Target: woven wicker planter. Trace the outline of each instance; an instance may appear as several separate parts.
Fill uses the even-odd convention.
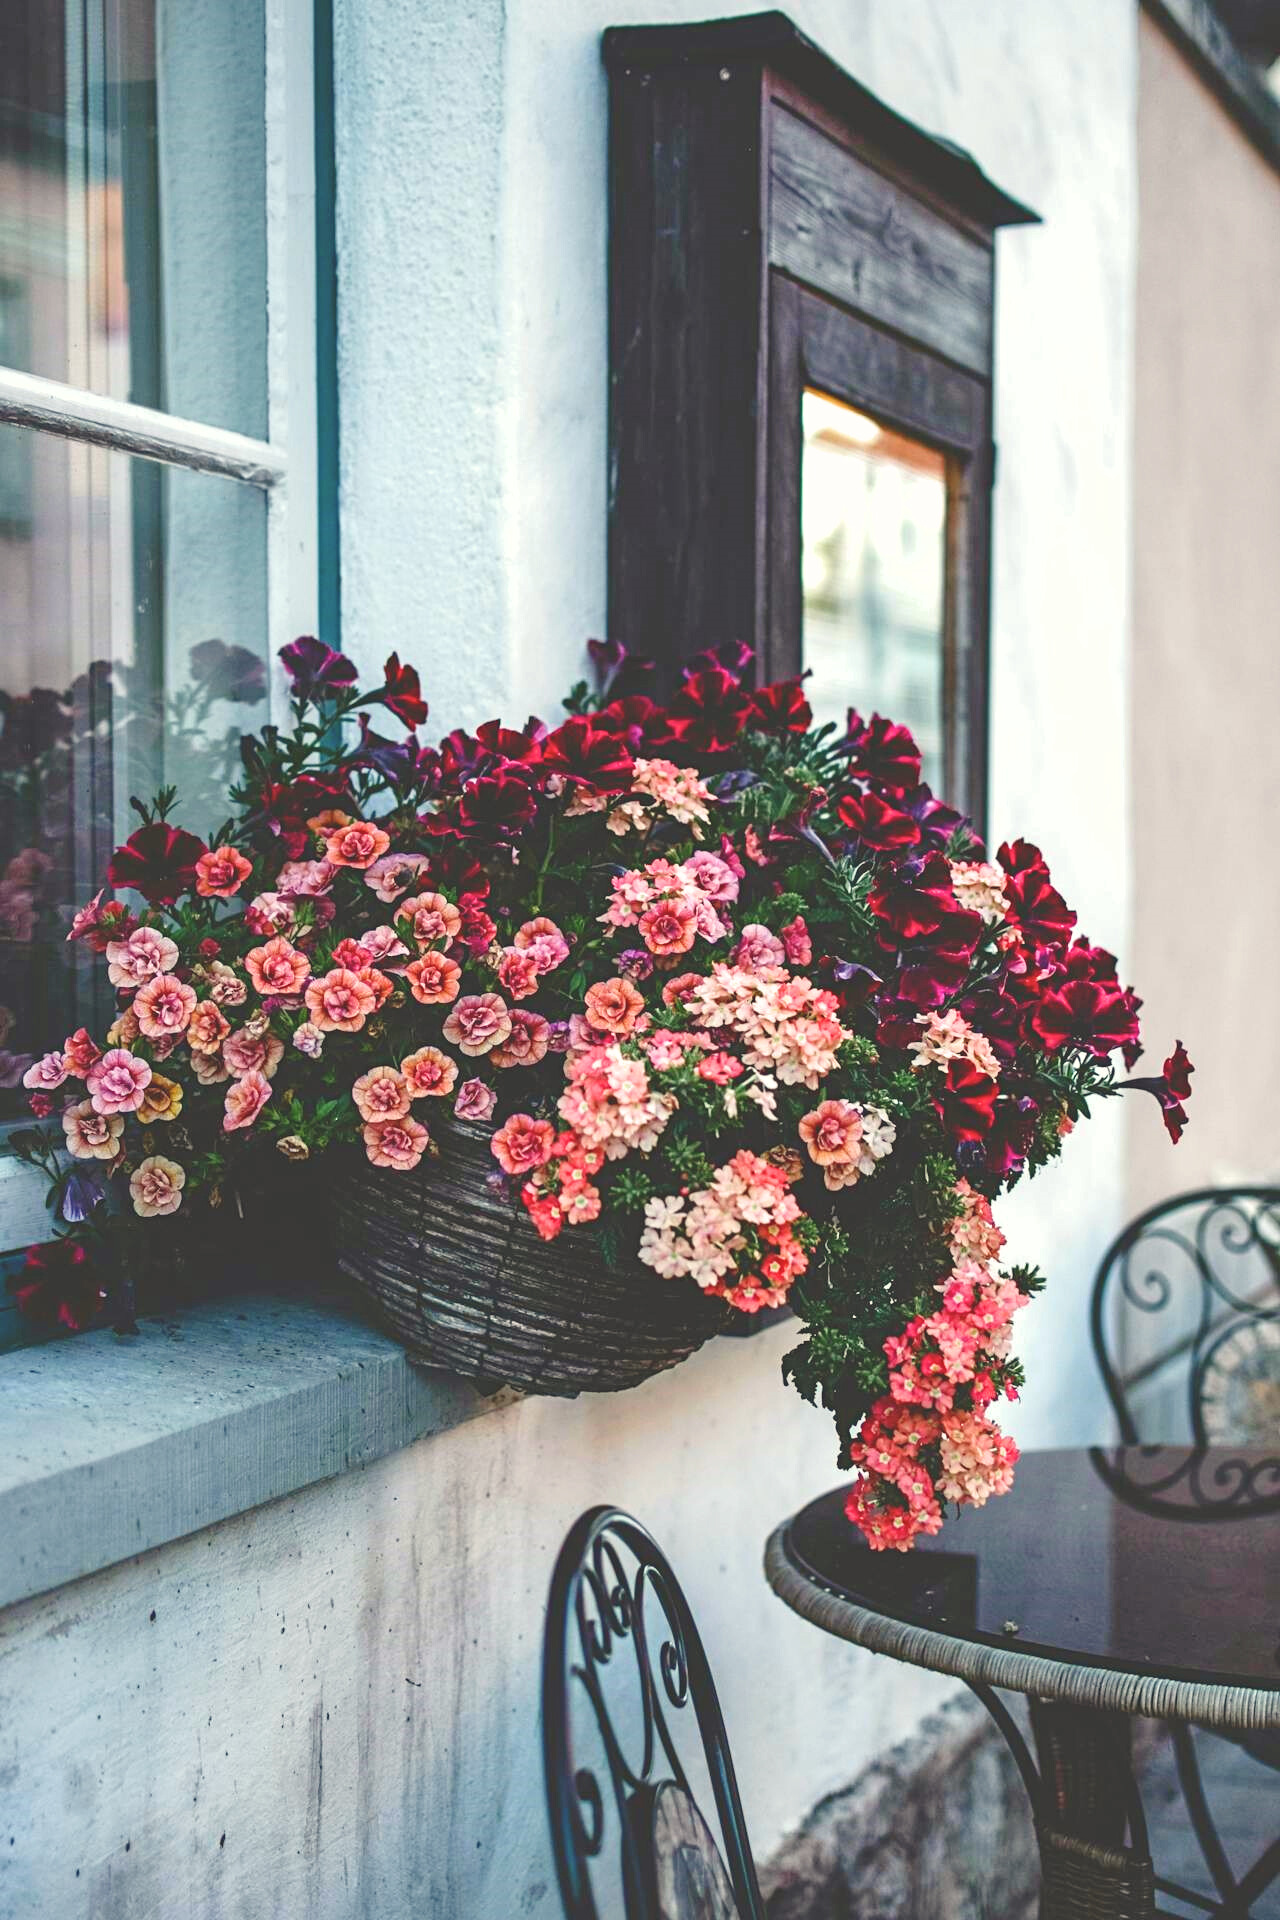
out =
[[[635,1260],[609,1263],[590,1226],[574,1227],[549,1244],[539,1238],[523,1208],[499,1199],[485,1182],[495,1169],[485,1130],[457,1125],[436,1131],[441,1153],[408,1174],[371,1167],[362,1157],[338,1169],[333,1190],[338,1265],[374,1302],[381,1317],[414,1358],[484,1382],[552,1395],[622,1390],[680,1362],[726,1325],[729,1309],[685,1281],[666,1281]]]

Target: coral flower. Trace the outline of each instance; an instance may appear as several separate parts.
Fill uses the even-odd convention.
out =
[[[228,898],[237,893],[252,871],[252,863],[236,848],[227,846],[207,850],[195,863],[196,891],[200,896]]]
[[[138,927],[124,941],[112,941],[107,945],[108,977],[113,986],[126,990],[140,986],[148,979],[174,969],[179,957],[179,949],[173,940],[150,927]]]
[[[227,1090],[225,1102],[224,1132],[251,1127],[271,1096],[272,1089],[265,1075],[255,1070],[231,1082]]]
[[[246,955],[244,963],[254,989],[261,995],[292,995],[301,992],[311,972],[309,958],[283,936],[278,934]]]
[[[400,930],[409,934],[421,950],[439,941],[447,948],[456,938],[463,924],[460,910],[440,892],[428,892],[408,898],[397,908],[393,917]]]
[[[177,1163],[162,1156],[152,1155],[143,1160],[130,1177],[129,1187],[135,1213],[144,1218],[170,1215],[177,1211],[181,1203],[186,1171]]]
[[[550,1044],[550,1025],[543,1016],[526,1010],[516,1009],[511,1012],[511,1032],[506,1042],[494,1049],[490,1057],[493,1065],[499,1068],[527,1067],[535,1065],[547,1054]]]
[[[615,977],[595,984],[585,994],[586,1016],[594,1028],[612,1035],[626,1035],[633,1031],[644,1008],[643,998],[629,980],[621,977]]]
[[[417,1050],[401,1061],[400,1070],[408,1087],[410,1100],[431,1096],[445,1097],[451,1093],[457,1081],[458,1069],[456,1062],[438,1048],[426,1046]]]
[[[375,860],[386,853],[390,846],[390,837],[386,831],[370,823],[356,821],[330,832],[325,843],[325,856],[332,866],[362,870],[371,866]]]
[[[145,1126],[157,1122],[168,1123],[178,1119],[183,1103],[183,1089],[178,1083],[154,1072],[146,1090],[143,1105],[139,1110],[139,1119]]]
[[[538,916],[523,923],[512,936],[515,948],[533,953],[539,973],[552,972],[568,958],[569,944],[559,927],[548,916]]]
[[[193,1054],[219,1055],[223,1041],[230,1032],[230,1025],[219,1007],[213,1001],[202,1001],[193,1010],[186,1032],[188,1042]]]
[[[466,1081],[459,1090],[454,1108],[455,1115],[459,1120],[486,1121],[492,1117],[496,1104],[496,1095],[493,1089],[481,1080],[473,1078]]]
[[[305,1000],[311,1022],[322,1031],[339,1030],[357,1033],[377,1006],[377,992],[371,984],[349,969],[335,968],[319,979],[312,981],[305,990]]]
[[[638,930],[650,952],[659,957],[686,952],[693,946],[697,931],[696,908],[682,899],[660,900],[641,916],[638,922]]]
[[[142,1035],[153,1040],[183,1033],[187,1028],[197,1003],[197,994],[191,986],[168,975],[155,975],[140,988],[133,1003],[133,1008]]]
[[[533,951],[508,947],[498,957],[496,971],[497,978],[505,993],[513,1000],[527,998],[537,991],[540,971]]]
[[[492,1153],[507,1174],[518,1177],[525,1176],[547,1163],[551,1157],[555,1131],[550,1122],[536,1119],[527,1114],[518,1113],[511,1116],[502,1128],[495,1132],[490,1143]]]
[[[813,1162],[824,1167],[855,1158],[862,1131],[862,1120],[859,1110],[846,1100],[826,1100],[799,1121],[799,1134]]]
[[[374,1067],[359,1077],[352,1086],[352,1098],[363,1120],[367,1122],[401,1118],[408,1114],[412,1093],[407,1077],[395,1069],[385,1065]]]
[[[442,1026],[444,1038],[466,1055],[473,1057],[487,1053],[507,1040],[512,1030],[511,1015],[503,999],[494,992],[480,995],[469,995],[459,999]]]
[[[427,1148],[430,1138],[427,1128],[412,1117],[368,1121],[363,1128],[363,1137],[368,1158],[373,1165],[406,1172],[417,1166]]]
[[[82,1027],[64,1041],[63,1057],[68,1073],[83,1078],[101,1055],[102,1051],[89,1035],[86,1028]]]
[[[65,1109],[61,1118],[68,1151],[76,1158],[115,1160],[119,1151],[119,1145],[124,1129],[124,1117],[118,1114],[106,1115],[95,1111],[91,1100],[87,1099]]]
[[[124,1048],[113,1048],[103,1055],[87,1075],[86,1084],[94,1110],[99,1114],[110,1115],[134,1112],[141,1108],[152,1071],[148,1064]]]
[[[234,1077],[241,1078],[252,1072],[260,1072],[269,1079],[273,1078],[283,1057],[284,1043],[276,1034],[268,1032],[257,1034],[243,1028],[229,1036],[223,1044],[222,1055],[223,1062]]]
[[[424,1005],[444,1004],[455,1000],[460,990],[461,968],[456,961],[440,953],[430,951],[408,965],[404,974],[414,998]]]

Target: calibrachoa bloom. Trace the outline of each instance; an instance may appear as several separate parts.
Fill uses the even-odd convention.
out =
[[[174,1214],[181,1204],[186,1175],[181,1165],[163,1156],[151,1155],[144,1159],[130,1176],[129,1187],[135,1213],[145,1218]]]
[[[363,1121],[400,1118],[408,1113],[413,1090],[406,1075],[392,1067],[373,1067],[356,1080],[350,1092]]]
[[[306,955],[283,936],[278,935],[246,953],[244,964],[252,985],[259,994],[288,995],[300,993],[311,974],[311,965]]]
[[[407,1172],[418,1165],[429,1144],[430,1136],[427,1127],[410,1117],[370,1120],[363,1126],[363,1138],[368,1158],[373,1165]]]
[[[133,1003],[133,1010],[142,1035],[153,1040],[184,1033],[197,1004],[197,994],[191,986],[168,975],[155,975],[139,989]]]
[[[456,999],[460,989],[461,967],[457,961],[442,953],[428,952],[408,965],[404,975],[414,999],[424,1005],[445,1004]]]
[[[77,1158],[114,1160],[118,1155],[124,1130],[124,1120],[121,1114],[106,1115],[95,1109],[91,1100],[86,1099],[64,1109],[62,1120],[67,1150]]]
[[[337,1031],[358,1032],[377,1005],[377,990],[358,973],[339,967],[310,982],[305,991],[304,998],[311,1021],[322,1032]]]
[[[262,1072],[254,1070],[232,1081],[226,1091],[224,1111],[224,1130],[228,1132],[251,1127],[271,1096],[271,1084]]]
[[[458,999],[442,1026],[443,1037],[465,1055],[475,1057],[489,1053],[508,1039],[512,1031],[511,1015],[503,999],[495,993],[476,994]]]
[[[516,1113],[493,1136],[491,1144],[494,1155],[505,1172],[513,1176],[525,1176],[546,1163],[551,1155],[555,1131],[549,1122],[535,1119],[526,1114]]]
[[[457,1063],[435,1046],[419,1048],[400,1062],[400,1072],[405,1081],[410,1099],[425,1097],[444,1097],[452,1092],[458,1076]]]
[[[205,897],[229,898],[237,892],[252,872],[252,864],[235,847],[221,847],[204,852],[195,863],[196,892]]]
[[[459,1089],[454,1109],[457,1118],[468,1121],[482,1122],[491,1118],[495,1110],[497,1097],[495,1090],[482,1081],[473,1078],[465,1081]]]
[[[149,1064],[121,1046],[108,1050],[87,1074],[86,1084],[94,1111],[104,1116],[135,1112],[142,1106],[146,1088],[153,1074]]]
[[[139,987],[148,979],[173,969],[179,958],[179,946],[171,939],[148,925],[134,929],[125,940],[111,942],[107,947],[108,977],[113,986],[126,990]]]

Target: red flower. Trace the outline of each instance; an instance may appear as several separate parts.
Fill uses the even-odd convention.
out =
[[[646,694],[636,693],[611,700],[594,716],[596,723],[624,739],[633,754],[647,753],[658,746],[667,744],[670,738],[665,711]]]
[[[91,1324],[98,1316],[107,1296],[85,1246],[66,1237],[28,1249],[22,1277],[13,1283],[18,1309],[42,1330],[53,1331],[60,1327],[76,1333]]]
[[[542,747],[542,766],[546,772],[556,774],[567,784],[590,793],[625,792],[632,784],[634,763],[630,750],[617,734],[599,726],[591,717],[574,716],[547,737]]]
[[[466,832],[488,839],[498,840],[512,837],[532,822],[537,810],[536,800],[525,778],[505,768],[474,780],[464,789],[458,812],[458,821]]]
[[[992,1127],[983,1144],[984,1161],[988,1174],[1003,1182],[1020,1172],[1033,1139],[1039,1110],[1035,1102],[1027,1097],[1017,1099],[1001,1097],[997,1104]]]
[[[837,812],[842,822],[852,830],[865,845],[879,851],[900,851],[915,846],[921,839],[921,828],[916,820],[873,789],[851,791],[841,795],[837,803]]]
[[[294,697],[303,701],[335,694],[353,685],[357,677],[357,670],[353,663],[314,636],[302,636],[279,650],[279,656],[292,683]]]
[[[1064,986],[1046,994],[1032,1010],[1029,1025],[1047,1051],[1053,1052],[1065,1045],[1075,1046],[1100,1058],[1119,1048],[1136,1043],[1138,1032],[1137,1008],[1133,995],[1110,982],[1082,980],[1069,980]]]
[[[311,849],[311,834],[307,824],[308,818],[342,805],[350,797],[345,779],[322,780],[304,773],[290,783],[267,785],[260,794],[261,822],[278,838],[289,859],[302,859]]]
[[[868,905],[874,917],[903,941],[938,938],[950,949],[966,948],[972,953],[983,930],[980,916],[960,908],[952,888],[948,861],[938,854],[921,859],[907,859],[880,877],[868,895]]]
[[[1000,846],[997,857],[1007,876],[1006,892],[1011,904],[1012,918],[1034,944],[1060,949],[1067,945],[1077,917],[1051,883],[1049,869],[1037,847],[1022,840]]]
[[[422,699],[418,671],[408,663],[401,665],[396,651],[387,658],[384,670],[385,684],[375,697],[397,715],[407,727],[413,728],[425,722],[429,711],[428,703]]]
[[[531,719],[522,733],[506,727],[496,720],[484,723],[477,730],[476,738],[479,745],[499,763],[505,762],[525,766],[535,766],[540,762],[548,732],[545,723]],[[497,767],[489,767],[485,771],[495,771]]]
[[[876,714],[867,722],[854,710],[850,708],[844,745],[850,753],[850,771],[894,791],[907,791],[919,783],[921,772],[921,755],[909,730]]]
[[[899,998],[922,1010],[937,1008],[959,991],[968,978],[972,957],[972,948],[925,947],[910,950],[904,955],[902,967],[893,985],[893,990]]]
[[[1163,1122],[1172,1142],[1177,1143],[1187,1123],[1187,1115],[1183,1104],[1191,1095],[1190,1076],[1195,1071],[1180,1040],[1176,1041],[1173,1053],[1165,1060],[1161,1077],[1140,1078],[1121,1083],[1122,1088],[1143,1090],[1152,1094],[1160,1104]]]
[[[812,710],[803,692],[801,675],[757,689],[751,698],[746,726],[768,733],[805,732],[812,723]]]
[[[934,1105],[945,1131],[953,1139],[960,1142],[979,1141],[992,1130],[998,1093],[997,1083],[966,1060],[955,1060],[948,1064],[945,1084],[940,1096],[935,1097]]]
[[[108,868],[108,879],[113,886],[133,888],[151,902],[170,902],[195,885],[197,861],[207,850],[204,842],[189,833],[157,820],[136,830],[123,845],[115,850]]]
[[[694,752],[715,753],[726,751],[738,740],[747,722],[752,703],[736,676],[719,665],[686,674],[683,685],[672,701],[668,711],[669,737]]]

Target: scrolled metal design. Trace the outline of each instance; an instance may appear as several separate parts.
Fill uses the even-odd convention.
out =
[[[627,1920],[647,1920],[653,1912],[653,1860],[646,1856],[648,1811],[655,1791],[667,1782],[690,1793],[678,1736],[687,1720],[700,1745],[715,1797],[724,1855],[742,1920],[763,1920],[763,1911],[720,1708],[706,1656],[683,1591],[656,1543],[640,1524],[617,1509],[601,1508],[585,1514],[566,1538],[553,1575],[544,1645],[543,1738],[549,1813],[558,1876],[567,1920],[599,1920],[591,1875],[614,1835]],[[574,1722],[583,1713],[604,1758],[603,1777],[575,1760]],[[630,1712],[625,1725],[619,1709],[629,1702]]]
[[[1104,1257],[1094,1283],[1091,1310],[1093,1344],[1106,1390],[1116,1413],[1122,1441],[1135,1445],[1141,1438],[1133,1404],[1133,1392],[1180,1366],[1184,1369],[1188,1430],[1196,1446],[1246,1437],[1244,1433],[1211,1432],[1206,1422],[1210,1385],[1243,1330],[1267,1325],[1277,1327],[1277,1370],[1280,1374],[1280,1187],[1257,1187],[1197,1190],[1165,1201],[1141,1214],[1114,1241]],[[1112,1339],[1117,1307],[1149,1321],[1166,1313],[1175,1327],[1165,1346],[1126,1368],[1114,1351]]]
[[[1127,1505],[1161,1518],[1190,1523],[1244,1521],[1280,1511],[1280,1456],[1260,1450],[1231,1452],[1195,1447],[1121,1446],[1113,1449],[1091,1448],[1091,1464],[1109,1489]]]

